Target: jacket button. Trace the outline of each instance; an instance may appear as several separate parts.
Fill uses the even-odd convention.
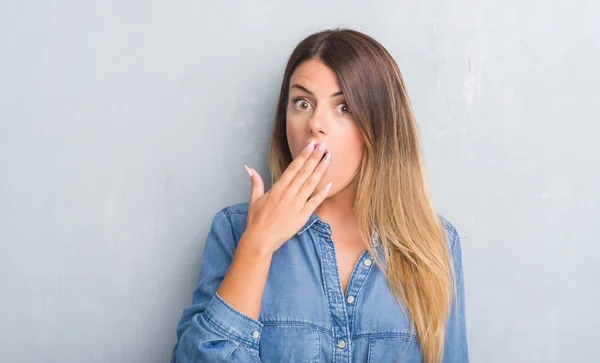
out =
[[[339,340],[338,342],[338,346],[341,350],[342,349],[346,346],[346,344],[344,340]]]
[[[370,259],[365,259],[364,261],[364,265],[367,266],[371,266],[372,262]]]

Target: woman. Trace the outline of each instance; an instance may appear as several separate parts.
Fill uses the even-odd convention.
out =
[[[276,112],[270,150],[270,163],[273,186],[265,195],[263,180],[256,170],[246,168],[253,184],[249,202],[229,206],[216,213],[206,241],[197,288],[193,294],[193,303],[185,308],[177,329],[178,342],[174,348],[172,362],[453,362],[468,362],[460,239],[454,226],[434,210],[427,190],[418,131],[401,74],[390,54],[374,39],[356,30],[325,30],[307,37],[294,50],[286,67]]]

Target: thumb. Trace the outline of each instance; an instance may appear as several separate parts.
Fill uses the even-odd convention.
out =
[[[260,175],[255,169],[251,169],[244,165],[250,177],[252,184],[251,194],[250,199],[250,205],[252,203],[263,195],[264,195],[264,183]]]

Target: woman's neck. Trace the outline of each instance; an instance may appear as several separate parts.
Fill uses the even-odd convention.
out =
[[[354,200],[355,202],[357,188],[356,183],[351,183],[334,195],[325,199],[317,208],[315,212],[323,221],[330,223],[346,225],[349,224],[356,223],[356,216],[353,208]]]

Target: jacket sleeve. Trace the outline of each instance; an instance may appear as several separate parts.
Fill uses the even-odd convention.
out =
[[[456,229],[450,222],[446,221],[446,229],[449,239],[452,259],[455,272],[456,294],[453,299],[452,308],[447,322],[446,331],[445,349],[443,363],[469,363],[467,338],[466,333],[465,300],[465,295],[460,238]]]
[[[171,363],[206,362],[216,363],[221,362],[260,362],[258,350],[263,324],[237,310],[218,295],[217,291],[231,263],[235,249],[236,241],[227,209],[223,209],[216,214],[212,221],[211,227],[205,242],[205,248],[201,259],[201,263],[197,286],[193,293],[192,303],[183,309],[183,315],[176,329],[177,341],[172,352]]]

